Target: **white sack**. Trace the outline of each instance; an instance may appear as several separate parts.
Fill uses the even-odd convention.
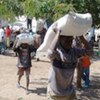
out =
[[[33,40],[33,36],[28,34],[29,33],[23,33],[19,34],[16,38],[16,46],[15,47],[17,48],[19,46],[21,45],[19,44],[26,43],[30,45],[32,44]]]
[[[60,34],[68,36],[80,36],[87,32],[87,30],[88,32],[91,27],[92,23],[92,18],[90,14],[88,13],[84,14],[72,13],[72,12],[68,14],[63,17],[56,22],[57,24],[57,28],[61,30],[63,32]]]
[[[95,29],[95,41],[98,41],[98,36],[100,36],[100,29]]]
[[[89,42],[94,35],[95,31],[95,28],[93,27],[91,27],[90,31],[88,33],[84,34],[84,38]]]
[[[33,44],[36,49],[41,45],[41,40],[42,42],[41,37],[39,34],[34,34],[33,37],[34,38],[33,41],[34,43]]]
[[[36,32],[39,31],[41,31],[43,29],[44,25],[44,23],[42,19],[38,19],[40,20],[37,20],[36,25]]]
[[[20,31],[21,27],[19,26],[13,26],[12,30],[15,32],[18,31]]]
[[[92,18],[91,14],[87,13],[85,14],[81,14],[70,12],[70,13],[59,19],[51,25],[47,32],[45,37],[44,40],[43,44],[39,47],[37,51],[39,52],[43,52],[47,51],[47,50],[49,47],[55,36],[55,32],[54,34],[53,29],[55,27],[57,27],[57,29],[61,30],[61,35],[68,36],[80,36],[87,32],[91,28],[92,22]]]

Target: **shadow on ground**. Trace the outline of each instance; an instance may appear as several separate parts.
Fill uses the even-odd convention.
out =
[[[86,89],[77,89],[76,87],[76,93],[77,99],[74,100],[100,100],[100,76],[91,76],[90,87]],[[37,87],[34,89],[30,89],[30,91],[29,89],[30,93],[34,93],[41,96],[46,96],[47,89],[46,85],[47,87],[47,83],[45,81],[48,79],[43,79],[46,80],[41,82],[41,81],[30,83],[34,85],[35,84],[39,85],[43,85],[43,87]],[[21,87],[26,90],[26,88],[22,86]]]
[[[32,88],[30,89],[29,90],[29,94],[32,93],[34,93],[41,96],[46,96],[47,90],[47,78],[42,78],[38,80],[35,79],[32,83],[31,81],[30,84],[34,86],[35,85],[36,85],[38,86],[33,89]],[[23,86],[19,87],[25,90],[27,89]]]
[[[29,89],[29,93],[27,94],[34,93],[41,96],[46,96],[47,88],[45,87],[40,87],[33,89]],[[22,86],[20,87],[26,90],[26,88]]]
[[[77,96],[77,100],[100,100],[100,76],[92,76],[91,78],[90,87],[87,89],[81,89],[79,90],[78,88],[76,92]]]
[[[30,89],[31,93],[37,93],[35,94],[40,95],[45,96],[46,94],[47,88],[46,88],[40,87],[42,88],[37,88],[34,90]]]

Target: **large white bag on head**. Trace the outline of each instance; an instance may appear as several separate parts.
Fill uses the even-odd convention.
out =
[[[70,13],[59,19],[51,25],[46,34],[45,39],[44,37],[44,42],[42,44],[38,49],[37,52],[43,52],[47,51],[47,50],[49,47],[55,36],[55,34],[53,30],[53,28],[57,28],[57,29],[61,30],[61,35],[68,36],[80,36],[87,32],[91,28],[92,22],[92,18],[91,14],[88,13],[84,14],[80,14],[72,12],[70,12]]]
[[[84,14],[80,14],[72,12],[70,12],[70,13],[61,18],[56,22],[57,24],[57,28],[61,30],[61,32],[62,30],[61,35],[70,36],[80,36],[84,34],[88,31],[89,31],[90,27],[91,29],[92,22],[92,18],[91,14],[88,13]]]
[[[19,34],[16,38],[16,48],[19,46],[21,45],[19,44],[26,43],[30,45],[32,44],[33,40],[33,36],[27,33],[23,33]]]

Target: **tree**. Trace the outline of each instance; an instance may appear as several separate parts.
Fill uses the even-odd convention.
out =
[[[22,10],[20,6],[19,5],[18,1],[16,0],[1,0],[0,3],[0,17],[2,17],[4,19],[9,19],[7,18],[14,19],[14,16],[19,15],[19,12],[23,11]]]
[[[31,16],[33,16],[37,18],[41,18],[40,17],[51,20],[51,21],[55,21],[56,20],[60,17],[65,15],[66,14],[70,11],[74,11],[80,13],[85,13],[90,12],[92,14],[93,18],[93,25],[99,25],[100,17],[100,0],[0,0],[0,16],[2,16],[4,18],[11,17],[11,19],[15,16],[21,14],[25,14]]]
[[[99,22],[100,18],[100,0],[71,0],[72,3],[77,12],[83,13],[87,13],[88,12],[92,14],[93,20],[93,26],[98,25],[100,24]]]

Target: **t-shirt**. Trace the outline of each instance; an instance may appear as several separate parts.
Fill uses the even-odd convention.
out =
[[[31,64],[31,52],[33,51],[33,47],[32,46],[28,46],[27,48],[18,47],[18,48],[13,51],[19,52],[18,53],[18,62],[17,67],[21,67],[25,68],[33,66]]]
[[[8,28],[6,28],[5,33],[6,33],[6,37],[10,37],[11,33],[11,30]]]
[[[87,68],[90,66],[91,62],[90,63],[90,58],[88,56],[84,56],[79,59],[81,59],[81,63],[82,67]]]

